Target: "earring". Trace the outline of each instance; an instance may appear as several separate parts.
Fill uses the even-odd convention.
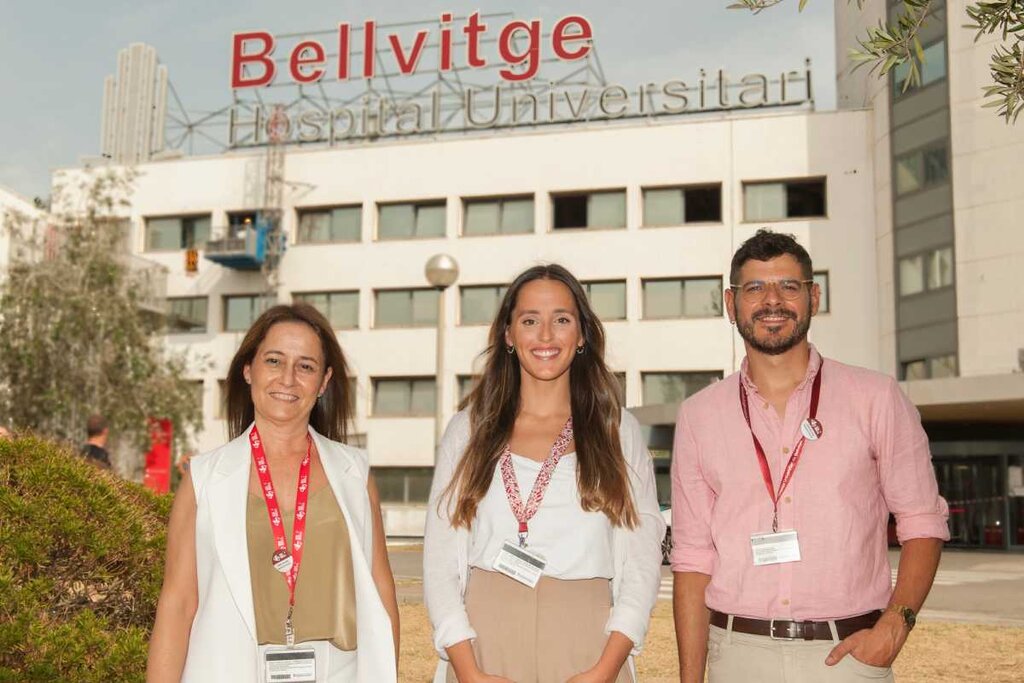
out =
[[[576,352],[577,355],[580,355],[584,353],[584,348],[586,347],[582,346],[582,345],[577,347]]]
[[[507,348],[507,352],[510,356],[511,355],[515,353],[515,347],[512,345],[508,345]]]

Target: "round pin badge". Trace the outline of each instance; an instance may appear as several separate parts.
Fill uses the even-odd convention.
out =
[[[800,428],[803,435],[806,439],[813,441],[819,439],[823,433],[823,428],[821,422],[814,418],[809,418],[802,421]]]
[[[283,573],[289,571],[293,565],[293,557],[285,550],[276,550],[272,557],[272,561],[274,568],[278,571]]]

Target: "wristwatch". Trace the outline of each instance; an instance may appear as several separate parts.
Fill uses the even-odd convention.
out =
[[[888,607],[888,610],[896,613],[902,616],[903,620],[909,631],[913,630],[913,629],[916,624],[916,614],[914,610],[904,605],[893,604]]]

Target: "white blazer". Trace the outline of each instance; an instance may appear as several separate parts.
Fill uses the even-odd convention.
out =
[[[181,681],[188,683],[221,683],[225,681],[259,681],[259,660],[247,547],[246,514],[251,455],[248,437],[251,428],[224,446],[190,460],[190,469],[196,497],[196,556],[198,587],[198,606],[191,630],[188,653]],[[356,601],[358,683],[377,683],[397,680],[391,624],[371,575],[373,551],[373,522],[367,490],[369,466],[366,452],[325,438],[310,427],[325,473],[348,526],[351,543]]]

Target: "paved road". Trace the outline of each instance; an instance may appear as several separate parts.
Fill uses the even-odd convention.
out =
[[[921,617],[926,619],[1018,626],[1024,627],[1024,555],[950,550],[943,554],[936,580]],[[389,552],[400,600],[422,601],[422,554],[420,546],[391,546]],[[672,580],[668,567],[662,567],[662,581],[659,598],[671,600]],[[889,557],[894,570],[898,563],[898,553],[892,552]]]

